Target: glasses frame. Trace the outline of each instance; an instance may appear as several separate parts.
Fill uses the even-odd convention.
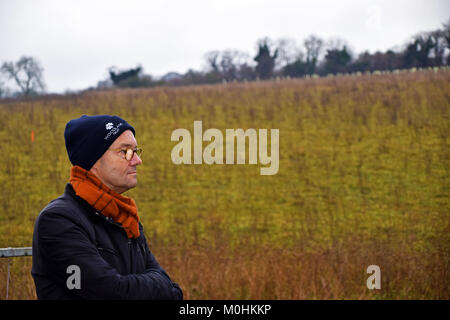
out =
[[[121,151],[125,151],[125,153],[124,154],[120,153],[122,154],[122,158],[130,162],[134,155],[135,152],[139,159],[143,151],[141,148],[134,148],[134,149],[130,147],[122,147],[124,148],[112,149],[108,149],[108,150],[117,152]]]

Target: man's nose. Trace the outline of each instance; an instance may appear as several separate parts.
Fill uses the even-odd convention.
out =
[[[138,156],[136,152],[134,152],[133,155],[132,159],[129,161],[129,165],[132,166],[136,166],[141,164],[142,162],[141,158]]]

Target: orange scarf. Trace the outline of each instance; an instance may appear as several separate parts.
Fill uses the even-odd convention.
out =
[[[72,166],[69,180],[75,191],[75,193],[86,201],[100,213],[105,216],[112,218],[115,222],[120,223],[127,233],[128,238],[136,238],[140,236],[139,227],[139,218],[136,205],[133,199],[128,197],[123,196],[115,192],[101,182],[97,176],[91,172],[84,169],[79,166]]]

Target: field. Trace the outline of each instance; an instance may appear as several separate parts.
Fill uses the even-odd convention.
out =
[[[125,193],[136,201],[151,249],[163,267],[184,290],[186,299],[450,299],[450,173],[450,74],[448,70],[421,72],[223,84],[219,85],[94,92],[71,96],[0,102],[0,185],[0,247],[31,246],[34,221],[42,208],[51,200],[61,194],[68,179],[70,166],[64,144],[63,129],[69,120],[84,114],[118,114],[134,126],[138,143],[143,149],[143,163],[138,169],[139,186]],[[192,134],[194,120],[202,120],[203,129],[280,129],[279,170],[276,175],[260,175],[261,165],[174,165],[171,160],[171,150],[177,144],[170,139],[172,130],[186,127]],[[8,299],[36,299],[31,274],[30,257],[11,259],[11,280]],[[378,265],[381,270],[381,289],[369,290],[366,286],[368,265]],[[0,300],[5,298],[8,259],[0,259]]]

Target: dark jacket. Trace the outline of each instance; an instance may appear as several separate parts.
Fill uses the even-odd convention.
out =
[[[129,239],[121,225],[100,214],[86,202],[76,195],[71,185],[67,184],[64,194],[47,205],[38,216],[34,229],[32,249],[32,275],[35,283],[38,299],[182,299],[182,292],[178,285],[172,281],[153,256],[148,246],[140,223],[140,236],[136,239]],[[73,265],[79,269],[79,288],[73,286],[75,273]]]

